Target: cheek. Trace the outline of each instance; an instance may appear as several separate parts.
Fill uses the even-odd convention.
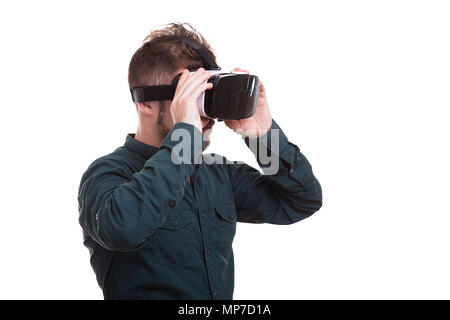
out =
[[[174,124],[172,116],[169,110],[167,113],[166,111],[166,118],[165,116],[166,121],[165,122],[166,126],[170,128],[173,127]]]
[[[164,125],[167,127],[171,128],[173,125],[174,124],[173,121],[171,111],[170,113],[171,102],[169,102],[165,101],[163,116],[164,120]]]

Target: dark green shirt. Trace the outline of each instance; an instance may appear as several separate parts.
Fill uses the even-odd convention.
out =
[[[171,159],[171,151],[179,141],[172,141],[174,129],[181,128],[201,136],[200,130],[186,123],[177,123],[159,148],[147,145],[134,139],[134,135],[128,135],[125,144],[110,154],[100,158],[92,163],[82,177],[79,190],[79,221],[83,229],[84,243],[91,253],[91,263],[106,299],[232,299],[234,286],[234,265],[232,243],[236,229],[236,222],[265,223],[285,225],[294,223],[311,215],[321,207],[322,199],[321,186],[314,176],[309,163],[296,146],[288,141],[283,132],[279,130],[279,149],[274,148],[270,133],[259,140],[265,142],[255,154],[264,172],[260,157],[262,151],[271,152],[271,156],[278,156],[280,167],[275,175],[266,175],[243,163],[233,163],[219,164],[227,159],[213,154],[191,153],[191,163],[175,164]],[[280,129],[274,120],[272,129]],[[253,145],[246,138],[247,145]]]

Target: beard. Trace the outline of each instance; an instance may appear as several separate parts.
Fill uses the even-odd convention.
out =
[[[165,116],[165,112],[160,110],[159,115],[158,113],[157,126],[158,134],[162,142],[165,138],[166,138],[171,129],[166,125],[164,120]],[[208,134],[207,137],[207,139],[205,139],[205,146],[204,151],[210,144],[210,134]]]
[[[165,125],[164,122],[164,114],[161,110],[158,115],[157,124],[158,134],[162,142],[165,139],[168,134],[170,130],[170,128]]]

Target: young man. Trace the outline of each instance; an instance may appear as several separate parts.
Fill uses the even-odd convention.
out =
[[[138,123],[136,134],[129,134],[123,146],[93,162],[82,177],[78,194],[80,216],[79,221],[83,229],[84,243],[91,253],[91,263],[106,299],[233,299],[234,267],[232,244],[237,222],[284,224],[292,224],[309,216],[321,207],[322,195],[319,183],[314,176],[309,163],[296,146],[289,142],[270,114],[265,89],[261,82],[257,111],[251,118],[224,122],[228,127],[244,136],[247,145],[254,143],[277,159],[279,167],[275,174],[264,174],[243,163],[220,163],[219,158],[201,153],[206,143],[195,144],[194,136],[201,136],[205,141],[215,121],[200,116],[197,105],[198,96],[213,86],[206,82],[211,75],[203,69],[201,57],[179,39],[189,39],[204,46],[215,61],[215,56],[204,38],[187,24],[170,24],[161,30],[153,31],[131,59],[129,70],[129,87],[169,84],[176,75],[182,72],[172,101],[137,103]],[[177,163],[172,155],[178,143],[180,130],[187,133],[197,152],[191,152],[189,161]],[[256,160],[261,164],[261,150],[255,151]],[[197,69],[191,76],[186,69]],[[277,135],[270,135],[271,131],[277,131]]]

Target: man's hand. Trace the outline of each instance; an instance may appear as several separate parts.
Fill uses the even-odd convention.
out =
[[[174,124],[176,123],[183,122],[191,124],[197,127],[202,132],[202,123],[198,109],[197,102],[198,98],[204,91],[212,88],[212,83],[206,83],[211,74],[205,71],[204,68],[199,68],[196,72],[191,75],[187,69],[184,70],[180,78],[172,101],[170,110]]]
[[[228,120],[224,121],[227,126],[243,136],[252,138],[261,136],[267,133],[270,128],[272,124],[272,119],[269,108],[267,100],[266,93],[264,85],[260,81],[260,90],[258,98],[258,105],[255,114],[251,117],[246,119],[236,120]],[[235,68],[234,71],[244,72],[249,73],[249,70],[243,70],[239,68]]]

